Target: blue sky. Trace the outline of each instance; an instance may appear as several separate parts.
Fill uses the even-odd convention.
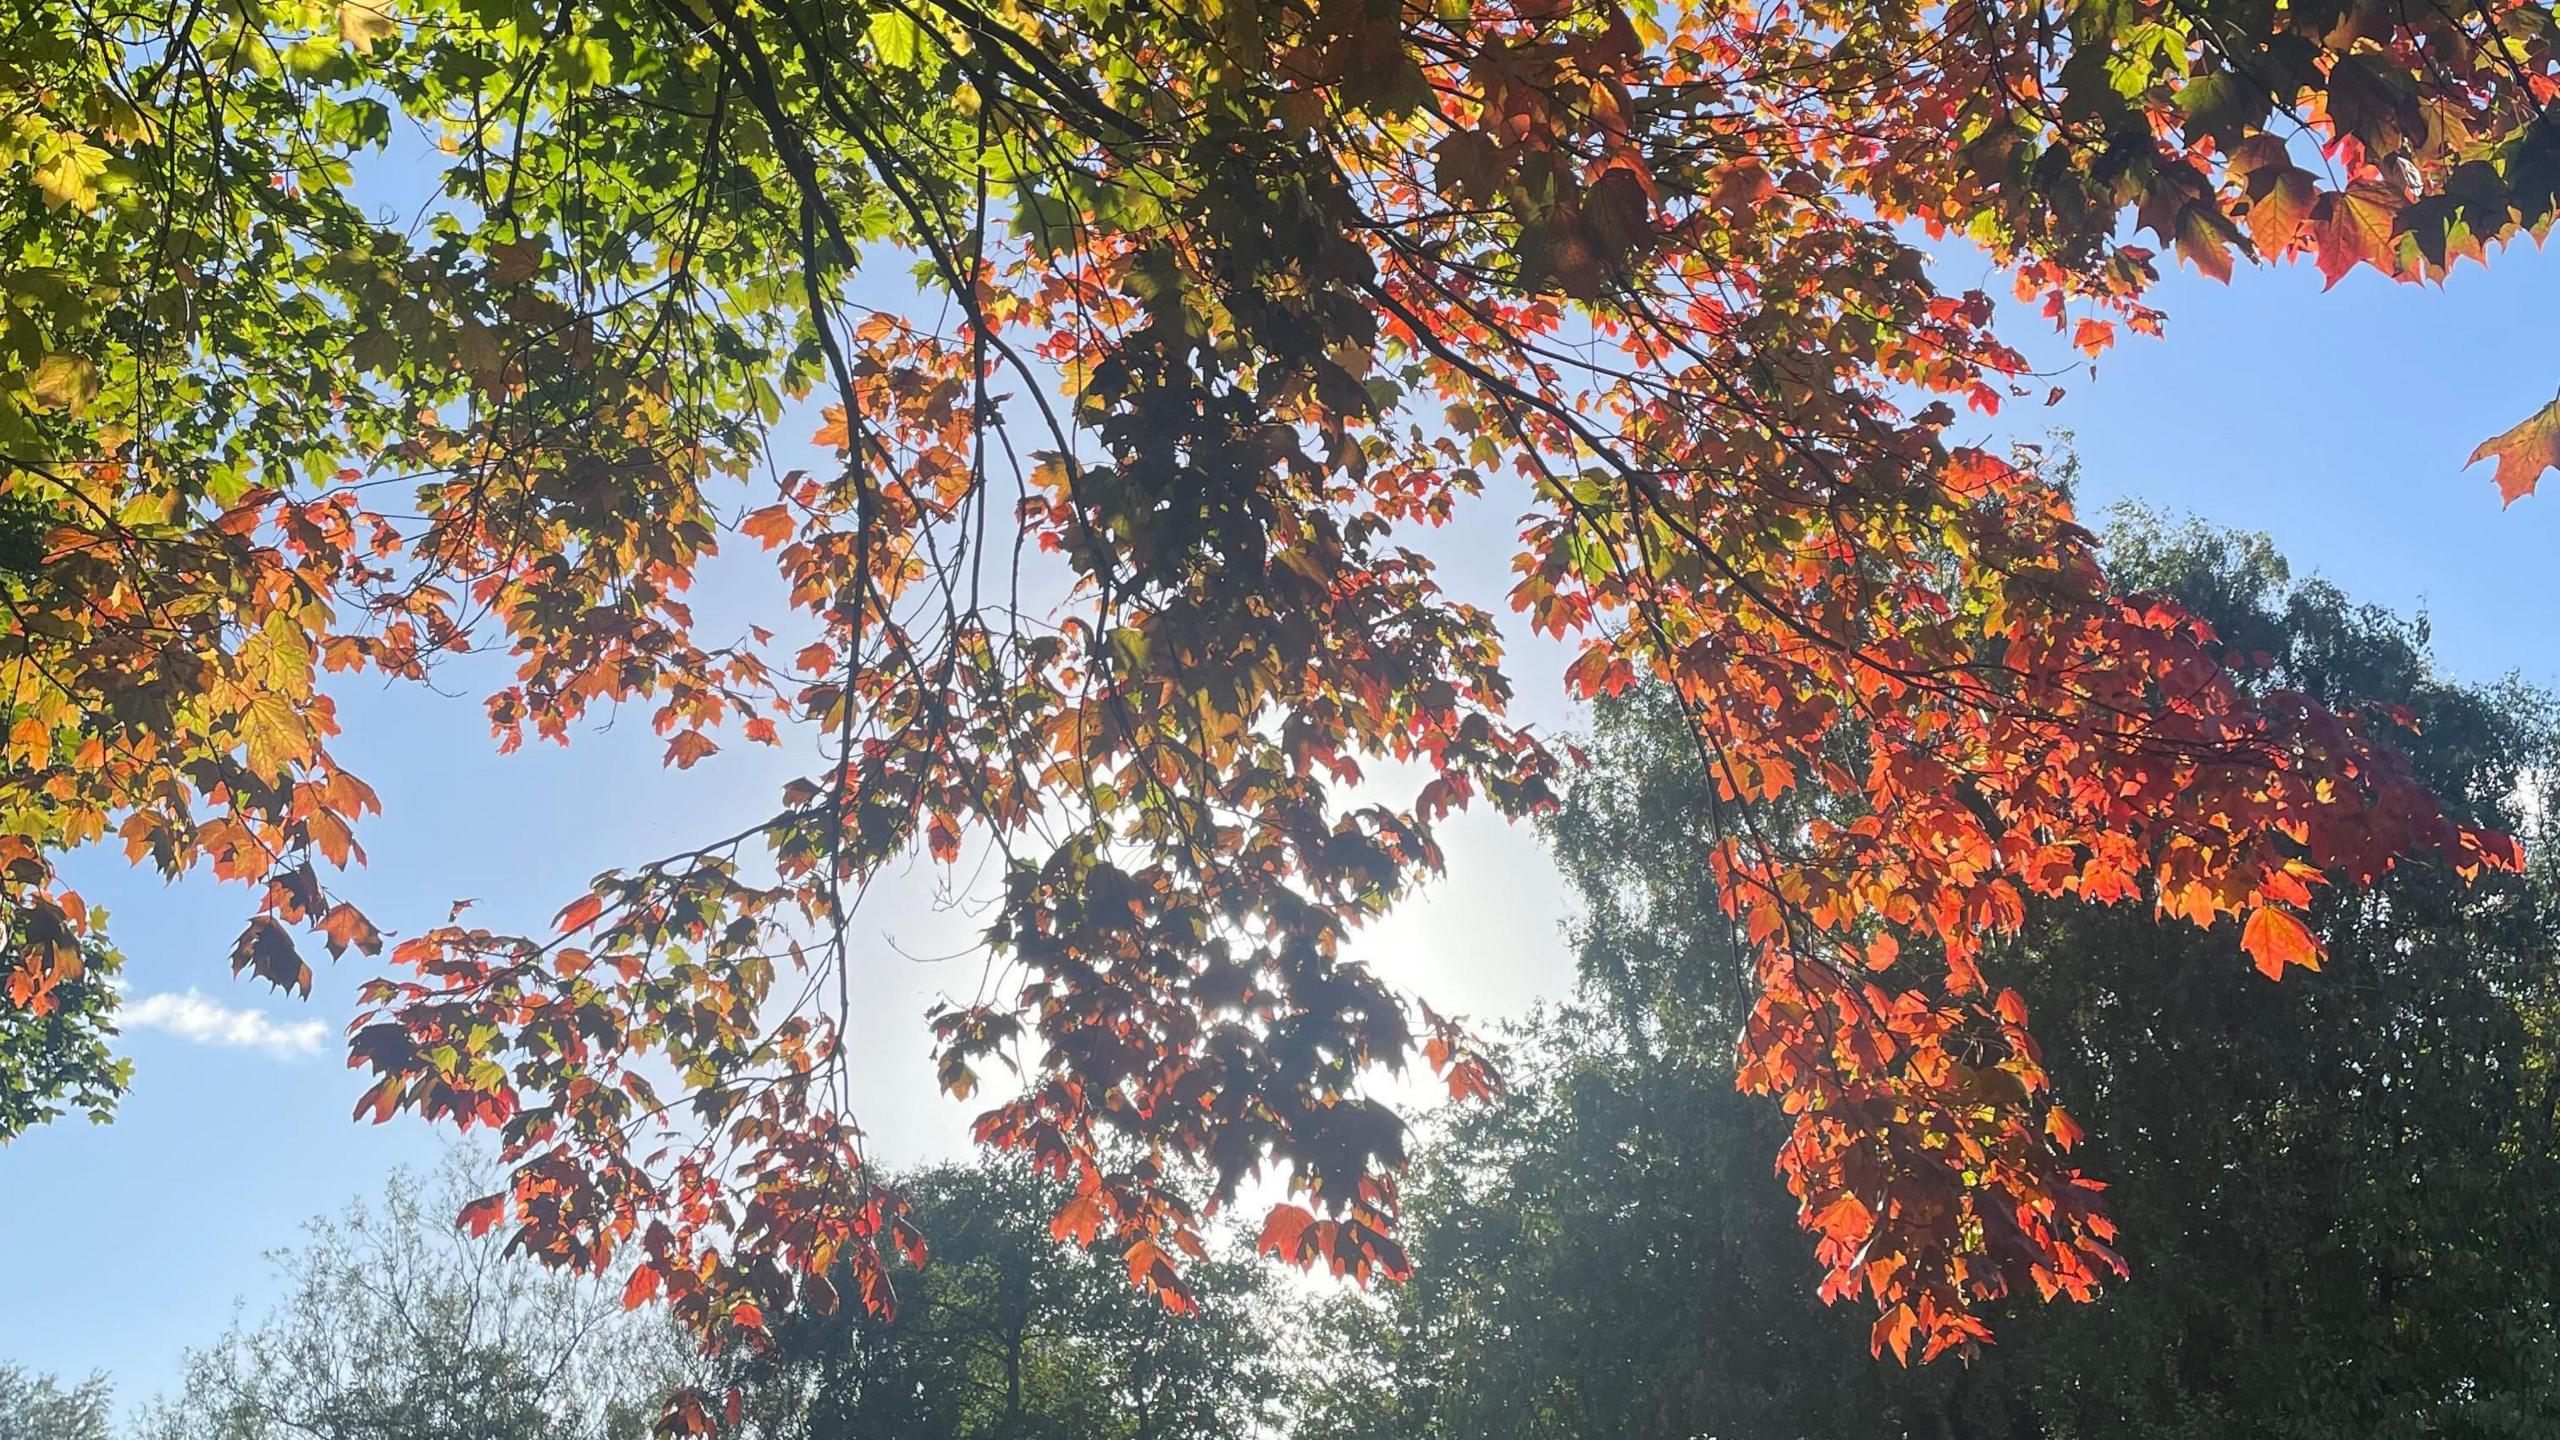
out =
[[[2356,597],[2431,615],[2438,658],[2459,676],[2560,682],[2560,643],[2550,623],[2560,492],[2501,511],[2486,469],[2461,468],[2472,446],[2550,399],[2560,371],[2546,333],[2560,309],[2560,258],[2523,248],[2438,290],[2395,286],[2361,271],[2325,296],[2307,265],[2245,275],[2230,289],[2182,273],[2158,292],[2172,319],[2165,340],[2126,342],[2056,408],[2013,410],[1983,425],[1982,439],[2034,436],[2050,425],[2075,432],[2090,513],[2121,497],[2272,535],[2300,573],[2326,575]],[[135,1000],[125,1045],[137,1064],[134,1090],[112,1127],[59,1123],[0,1153],[0,1358],[67,1373],[109,1370],[130,1402],[174,1381],[182,1348],[213,1338],[242,1296],[256,1309],[274,1289],[261,1252],[290,1242],[307,1216],[377,1187],[389,1166],[432,1162],[446,1137],[406,1118],[379,1128],[348,1120],[362,1081],[341,1062],[359,967],[327,969],[307,1004],[231,979],[224,958],[246,902],[209,883],[166,887],[101,853],[76,864],[82,888],[114,913]],[[761,812],[787,763],[766,753],[730,755],[681,775],[658,770],[660,744],[638,717],[575,746],[494,755],[467,674],[453,675],[451,695],[342,689],[343,757],[380,790],[388,813],[362,835],[372,860],[346,887],[390,926],[415,929],[467,896],[493,917],[538,924],[599,870]],[[1370,953],[1406,984],[1479,1018],[1514,1013],[1564,983],[1560,895],[1531,838],[1484,820],[1460,823],[1449,877],[1372,934]],[[863,1112],[881,1157],[903,1163],[957,1149],[970,1109],[934,1096],[920,1014],[938,991],[975,989],[974,962],[924,959],[964,951],[975,925],[924,868],[878,887],[860,925],[873,994],[857,1038],[872,1095]],[[1491,604],[1505,591],[1512,500],[1491,496],[1462,524],[1455,588]],[[1568,723],[1551,649],[1518,656],[1525,711],[1548,724]]]

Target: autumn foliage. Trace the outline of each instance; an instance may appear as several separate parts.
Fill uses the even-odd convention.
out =
[[[2550,8],[2234,0],[1878,3],[152,0],[111,16],[45,7],[0,40],[8,767],[0,780],[11,1004],[35,1012],[77,970],[86,915],[53,860],[91,842],[241,882],[255,909],[234,966],[292,989],[314,947],[371,957],[384,944],[326,875],[358,859],[374,794],[338,767],[325,672],[427,675],[440,655],[499,650],[515,678],[488,698],[500,745],[569,739],[593,710],[643,706],[672,766],[785,744],[812,761],[764,820],[566,898],[554,924],[456,917],[391,948],[352,1042],[362,1113],[488,1126],[514,1184],[469,1218],[567,1266],[597,1267],[637,1246],[633,1301],[661,1297],[713,1336],[758,1332],[782,1306],[893,1303],[884,1256],[923,1237],[867,1169],[837,1049],[861,982],[845,925],[867,884],[907,855],[993,847],[995,999],[932,1017],[945,1087],[998,1083],[976,1133],[1067,1181],[1057,1233],[1119,1247],[1137,1284],[1185,1305],[1204,1210],[1275,1174],[1291,1197],[1262,1223],[1264,1247],[1337,1274],[1397,1276],[1398,1117],[1361,1088],[1417,1047],[1460,1095],[1497,1083],[1465,1034],[1355,959],[1360,929],[1441,862],[1434,828],[1455,809],[1546,806],[1560,758],[1507,713],[1495,606],[1576,647],[1576,695],[1674,688],[1726,803],[1802,796],[1810,819],[1776,832],[1733,803],[1713,878],[1753,946],[1741,1079],[1793,1118],[1779,1163],[1826,1269],[1825,1294],[1877,1306],[1876,1345],[1933,1356],[1986,1337],[1985,1304],[2013,1291],[2085,1297],[2121,1267],[2028,1015],[1982,968],[2032,896],[2136,904],[2215,926],[2269,976],[2318,965],[2299,913],[2316,889],[2418,860],[2468,871],[2517,862],[2511,841],[2449,823],[2394,749],[2391,719],[2243,689],[2164,600],[2116,593],[2048,475],[1962,441],[1966,417],[2043,396],[2047,384],[1994,322],[2092,354],[2162,318],[2144,299],[2168,256],[2227,279],[2244,260],[2413,280],[2542,233],[2560,188]],[[1451,594],[1415,532],[1481,502],[1524,512],[1507,596]],[[788,592],[769,624],[735,640],[705,633],[685,593],[724,543],[768,555]],[[2553,410],[2482,448],[2512,499],[2556,459]],[[2015,295],[1941,288],[1919,243],[1961,237],[2002,262]],[[833,464],[777,478],[760,465],[770,429],[815,406]],[[1425,777],[1393,801],[1349,790],[1382,757]],[[922,298],[893,306],[856,272],[921,276]]]

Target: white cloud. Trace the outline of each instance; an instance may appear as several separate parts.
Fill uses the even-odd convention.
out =
[[[185,993],[163,992],[128,1001],[119,1010],[118,1023],[125,1028],[158,1030],[195,1043],[231,1048],[259,1049],[280,1059],[319,1054],[325,1033],[325,1023],[317,1019],[283,1024],[257,1010],[228,1007],[190,987]]]

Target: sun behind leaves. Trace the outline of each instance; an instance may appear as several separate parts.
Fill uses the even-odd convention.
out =
[[[2178,605],[2112,593],[2063,493],[2036,463],[1960,444],[1957,419],[2043,388],[1983,294],[1939,288],[1914,233],[1973,239],[2082,351],[2155,330],[2156,243],[2210,275],[2286,255],[2418,281],[2550,222],[2560,169],[2550,8],[2225,4],[1335,4],[595,4],[151,2],[106,16],[49,6],[0,40],[13,225],[0,309],[0,495],[41,554],[8,570],[0,853],[18,1006],[40,1014],[78,969],[84,914],[52,857],[107,838],[171,875],[205,866],[256,896],[234,963],[285,987],[309,984],[293,930],[370,957],[382,935],[327,888],[375,794],[335,764],[324,670],[420,677],[446,651],[503,650],[517,673],[488,703],[499,744],[568,739],[597,707],[644,706],[682,768],[737,744],[796,744],[814,763],[759,824],[603,877],[546,932],[444,924],[393,949],[352,1052],[374,1078],[361,1110],[497,1128],[513,1171],[500,1219],[536,1255],[591,1270],[636,1244],[650,1286],[711,1338],[751,1335],[792,1302],[893,1304],[884,1250],[926,1243],[863,1159],[838,1034],[863,980],[845,925],[866,884],[907,855],[998,857],[994,999],[933,1017],[945,1087],[965,1096],[1014,1062],[976,1132],[1069,1184],[1059,1233],[1122,1247],[1133,1280],[1180,1307],[1204,1209],[1275,1173],[1291,1196],[1259,1233],[1294,1262],[1393,1277],[1402,1123],[1362,1083],[1423,1041],[1457,1092],[1494,1083],[1473,1045],[1354,957],[1361,928],[1441,863],[1434,827],[1460,806],[1541,810],[1560,762],[1518,722],[1491,604],[1577,647],[1575,694],[1670,685],[1726,801],[1805,795],[1805,823],[1774,834],[1735,808],[1712,865],[1755,953],[1741,1076],[1793,1118],[1780,1163],[1837,1295],[1876,1303],[1880,1344],[1926,1356],[1984,1339],[1978,1306],[2018,1287],[2084,1299],[2119,1265],[2026,1023],[1977,959],[2037,895],[2142,903],[2203,926],[2230,919],[2262,968],[2318,963],[2296,915],[2320,884],[2365,884],[2410,856],[2469,870],[2517,863],[2513,843],[2448,822],[2373,719],[2238,686]],[[1509,596],[1453,596],[1409,540],[1482,493],[1523,515]],[[728,535],[777,563],[793,612],[734,641],[701,633],[684,592]],[[824,407],[822,470],[767,476],[767,433],[801,399]],[[855,272],[912,264],[928,298],[892,314],[854,303]],[[1400,802],[1349,798],[1380,756],[1427,777]],[[2550,455],[2494,441],[2512,495]]]

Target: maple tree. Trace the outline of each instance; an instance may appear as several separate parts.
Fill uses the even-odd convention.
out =
[[[1959,1366],[1854,1365],[1878,1317],[1810,1294],[1791,1201],[1766,1172],[1787,1117],[1734,1087],[1733,1034],[1750,1003],[1748,958],[1699,860],[1716,842],[1703,771],[1675,702],[1652,685],[1595,706],[1588,754],[1543,832],[1573,899],[1578,984],[1568,1000],[1501,1036],[1508,1091],[1497,1104],[1443,1107],[1423,1129],[1405,1199],[1415,1277],[1382,1297],[1332,1297],[1309,1360],[1295,1440],[1523,1440],[1540,1437],[1892,1440],[1974,1436],[2146,1440],[2336,1435],[2544,1436],[2560,1426],[2551,1321],[2560,1274],[2545,1215],[2560,1169],[2553,1101],[2560,909],[2547,827],[2560,708],[2538,688],[2453,684],[2427,662],[2424,626],[2297,579],[2264,539],[2116,515],[2103,532],[2110,576],[2174,595],[2215,626],[2224,660],[2251,688],[2305,690],[2338,705],[2407,705],[2422,722],[2407,744],[2417,774],[2464,817],[2525,834],[2534,865],[2469,883],[2434,867],[2402,866],[2369,890],[2331,889],[2305,915],[2329,955],[2322,973],[2273,986],[2231,959],[2230,937],[2121,907],[2033,899],[2022,928],[1989,944],[1984,962],[2054,1037],[2053,1082],[2089,1135],[2079,1157],[2101,1176],[2133,1276],[2095,1305],[2043,1305],[2027,1293],[1987,1312],[1999,1340]]]
[[[1440,862],[1433,827],[1464,804],[1520,815],[1549,805],[1558,759],[1514,720],[1494,614],[1445,590],[1410,538],[1487,489],[1526,505],[1509,604],[1578,648],[1576,694],[1663,680],[1730,799],[1841,796],[1783,834],[1735,812],[1712,867],[1757,956],[1741,1077],[1792,1117],[1781,1162],[1838,1295],[1873,1299],[1881,1344],[1930,1356],[1984,1338],[1980,1304],[2018,1287],[2085,1297],[2117,1263],[2024,1018],[1976,958],[2038,895],[2146,902],[2200,926],[2227,919],[2270,975],[2321,959],[2298,914],[2321,883],[2367,884],[2410,855],[2468,870],[2518,863],[2512,842],[2447,820],[2373,718],[2238,686],[2179,606],[2114,594],[2053,479],[1958,440],[1959,407],[1990,412],[2037,382],[1986,295],[1937,285],[1918,233],[1969,238],[2082,350],[2157,327],[2155,242],[2209,275],[2288,255],[2420,281],[2550,223],[2560,179],[2552,10],[2527,0],[2438,8],[2163,0],[1907,8],[1844,0],[1622,7],[1596,0],[1038,5],[1024,1],[149,0],[111,13],[44,4],[0,38],[9,269],[0,281],[0,496],[9,518],[0,870],[13,1006],[40,1015],[78,974],[86,914],[53,857],[102,840],[170,873],[207,868],[257,896],[235,966],[304,989],[309,948],[377,955],[382,931],[329,888],[376,796],[336,762],[324,671],[419,677],[446,652],[503,650],[517,669],[488,707],[500,744],[565,739],[599,706],[645,706],[683,768],[732,745],[799,743],[815,762],[762,824],[604,877],[546,928],[431,927],[391,948],[352,1053],[374,1078],[360,1111],[496,1128],[514,1180],[464,1221],[581,1268],[640,1249],[635,1284],[711,1335],[755,1334],[792,1301],[892,1303],[883,1249],[925,1243],[862,1159],[836,1027],[860,980],[844,921],[884,866],[991,845],[1004,879],[988,941],[1005,989],[933,1020],[950,1090],[1017,1056],[1025,1073],[977,1129],[1071,1183],[1058,1234],[1121,1246],[1131,1278],[1179,1307],[1203,1209],[1276,1172],[1265,1249],[1350,1276],[1394,1275],[1400,1123],[1361,1083],[1415,1044],[1461,1094],[1496,1083],[1470,1040],[1348,954],[1359,927]],[[735,641],[697,627],[685,590],[722,540],[772,552],[789,610]],[[770,478],[766,438],[808,400],[834,464]],[[2513,495],[2549,460],[2547,417],[2484,447]],[[1399,804],[1348,796],[1378,756],[1428,776]],[[855,273],[903,263],[925,298],[867,309]]]

